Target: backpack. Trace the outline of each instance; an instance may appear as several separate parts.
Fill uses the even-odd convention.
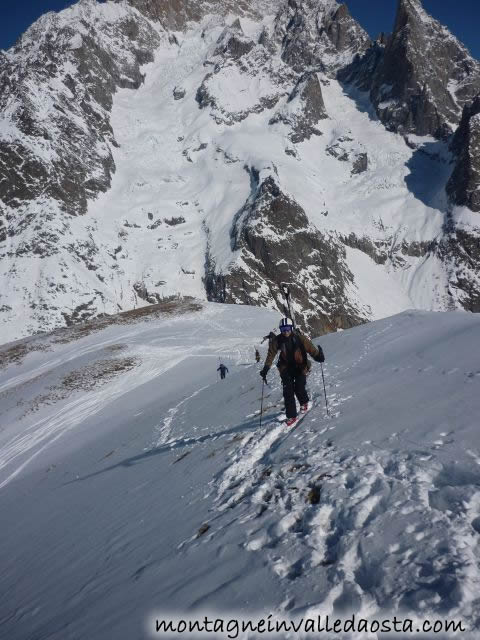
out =
[[[288,358],[289,354],[287,352],[285,340],[279,340],[282,338],[281,334],[276,336],[278,349],[280,353],[278,362],[277,363],[277,367],[281,361],[289,366],[295,366],[299,368],[303,368],[308,366],[308,362],[306,350],[296,330],[294,330],[292,334],[293,350],[293,360]]]

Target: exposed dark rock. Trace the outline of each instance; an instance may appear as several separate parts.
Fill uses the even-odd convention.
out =
[[[185,219],[182,215],[178,217],[173,217],[169,219],[164,219],[165,223],[170,226],[174,226],[185,223]]]
[[[326,148],[326,153],[331,156],[339,160],[340,161],[345,162],[349,160],[349,156],[348,152],[343,149],[338,142]]]
[[[310,138],[312,134],[321,135],[321,133],[316,126],[322,119],[328,118],[325,108],[320,84],[316,73],[312,72],[307,72],[301,76],[294,89],[290,95],[284,108],[272,117],[268,124],[274,124],[278,122],[283,122],[291,127],[291,131],[289,135],[290,140],[295,144]]]
[[[150,304],[156,304],[162,302],[162,296],[156,292],[149,291],[146,285],[143,281],[138,281],[133,284],[133,288],[138,297],[142,300]]]
[[[437,252],[440,259],[451,266],[451,271],[449,279],[449,292],[454,302],[468,311],[480,314],[480,291],[478,285],[478,279],[480,272],[480,232],[459,228],[454,228],[446,234],[438,245]]]
[[[160,218],[153,223],[147,227],[150,230],[154,230],[156,229],[163,224],[163,222]]]
[[[210,94],[208,90],[207,85],[209,78],[214,74],[210,73],[205,76],[205,77],[197,90],[195,98],[200,108],[205,108],[209,106],[213,107],[216,106],[215,99]]]
[[[470,104],[465,106],[463,111],[462,120],[452,140],[451,148],[457,157],[457,161],[451,177],[447,185],[447,193],[455,204],[468,207],[473,211],[480,212],[480,95]]]
[[[384,55],[385,44],[377,40],[365,51],[356,55],[350,64],[339,70],[337,75],[339,80],[348,83],[354,83],[357,88],[363,91],[370,91],[374,75],[378,66]]]
[[[43,193],[45,185],[48,181],[48,170],[39,158],[35,156],[32,152],[19,142],[9,144],[0,140],[0,199],[8,206],[16,207],[23,201],[31,200]]]
[[[352,164],[351,175],[355,175],[364,172],[368,169],[368,155],[366,151],[361,150],[365,148],[347,135],[342,135],[334,143],[326,147],[326,153],[331,156],[342,162],[348,162]]]
[[[298,73],[303,73],[306,68],[313,68],[332,74],[345,65],[348,58],[352,59],[356,54],[365,50],[370,45],[370,39],[366,33],[350,15],[345,4],[339,5],[318,3],[313,0],[309,0],[302,2],[295,0],[288,0],[288,10],[281,12],[277,18],[275,33],[277,42],[281,43],[282,51],[282,59]]]
[[[362,173],[368,170],[368,156],[366,152],[364,153],[359,153],[356,157],[353,163],[352,175]]]
[[[139,297],[144,300],[147,300],[148,295],[146,287],[144,282],[136,282],[133,284],[133,288]]]
[[[26,241],[19,244],[15,252],[15,257],[28,256],[37,256],[41,258],[50,257],[59,253],[61,247],[60,242],[60,238],[58,234],[52,232],[47,229],[36,229],[36,233],[34,237]]]
[[[388,42],[390,36],[389,35],[384,33],[385,32],[381,32],[377,37],[375,41],[378,44],[382,46],[385,46]]]
[[[174,30],[178,30],[182,29],[188,20],[192,20],[199,21],[203,15],[199,3],[193,2],[185,2],[182,0],[128,0],[129,4],[137,9],[149,18],[161,22],[164,26]],[[120,2],[123,0],[116,0],[115,1]]]
[[[62,312],[62,315],[65,321],[65,325],[69,327],[92,318],[96,315],[97,312],[95,304],[95,299],[91,299],[88,302],[80,304],[69,312],[65,311]]]
[[[341,236],[341,241],[347,246],[361,251],[367,255],[378,264],[385,264],[389,259],[393,264],[400,264],[404,261],[398,254],[414,257],[422,257],[435,250],[435,244],[430,242],[414,242],[410,243],[404,242],[396,247],[391,238],[388,237],[381,241],[374,241],[366,236],[359,237],[352,232],[347,236]]]
[[[273,303],[284,313],[284,309],[280,289],[280,283],[289,283],[298,314],[297,320],[311,333],[318,334],[341,328],[351,327],[364,321],[359,312],[346,302],[345,287],[353,278],[344,261],[345,252],[340,242],[330,236],[326,236],[310,225],[303,209],[293,200],[282,192],[271,175],[259,182],[258,172],[251,170],[252,195],[242,209],[237,213],[231,232],[232,251],[241,251],[241,261],[236,261],[225,273],[217,273],[211,259],[207,256],[205,282],[209,299],[224,302],[269,306]]]
[[[217,43],[217,47],[214,53],[214,55],[232,59],[233,60],[238,60],[243,56],[249,53],[254,48],[255,43],[244,35],[239,19],[237,19],[231,26],[226,28],[219,38]]]
[[[260,35],[258,40],[258,44],[262,45],[268,52],[270,54],[274,54],[276,49],[276,44],[273,39],[272,35],[266,27],[264,27]]]
[[[208,523],[204,523],[199,527],[196,538],[197,537],[198,538],[202,536],[206,533],[207,533],[210,528],[210,526]]]
[[[369,238],[365,236],[360,238],[352,232],[347,236],[341,236],[341,239],[344,244],[352,248],[360,250],[367,255],[378,264],[384,264],[388,257],[388,250],[386,242],[384,243],[375,243]]]
[[[306,502],[311,503],[309,504],[315,505],[320,503],[321,495],[321,489],[320,487],[315,485],[316,486],[311,487],[308,492],[306,498]]]
[[[225,16],[230,13],[234,13],[238,15],[244,15],[259,16],[262,8],[261,3],[257,10],[254,3],[248,0],[215,0],[212,2],[199,2],[180,0],[127,0],[129,4],[137,9],[147,17],[159,22],[166,28],[176,31],[184,29],[188,21],[200,21],[204,15],[211,13]],[[125,0],[115,0],[115,2],[122,2]]]
[[[96,29],[103,28],[92,19],[85,23],[88,30],[81,35],[68,23],[61,23],[55,14],[50,14],[33,25],[17,44],[15,52],[22,53],[17,62],[13,56],[0,58],[0,111],[6,111],[7,105],[14,105],[10,118],[23,136],[7,144],[4,140],[0,144],[0,197],[6,205],[17,207],[21,202],[41,197],[54,199],[65,212],[73,216],[86,212],[87,200],[109,188],[115,167],[110,147],[114,145],[113,132],[109,121],[113,94],[118,87],[138,88],[143,81],[139,66],[153,59],[153,51],[159,40],[159,36],[145,19],[128,17],[119,18],[113,27],[117,41],[129,55],[118,54],[119,48],[108,48],[108,37],[99,38]],[[37,107],[39,98],[36,86],[47,104],[54,104],[47,117]],[[83,5],[86,20],[95,9],[94,3]],[[76,69],[74,80],[71,70],[63,80],[64,64]],[[65,87],[64,91],[51,89],[52,81]]]
[[[23,201],[41,196],[55,198],[66,213],[77,215],[85,212],[88,199],[109,188],[115,166],[108,148],[114,141],[108,113],[112,104],[112,95],[118,86],[137,88],[143,80],[138,66],[152,58],[152,48],[158,41],[158,36],[147,23],[137,24],[131,18],[116,23],[116,35],[131,52],[136,60],[134,64],[115,57],[112,52],[102,48],[93,28],[89,35],[82,35],[77,46],[72,49],[70,43],[76,36],[73,28],[67,25],[57,29],[56,18],[50,21],[42,20],[33,25],[16,48],[22,51],[23,59],[31,55],[31,61],[26,67],[4,57],[0,62],[0,86],[4,87],[0,95],[0,109],[5,111],[7,103],[16,105],[11,117],[24,137],[15,142],[0,144],[0,198],[8,205],[14,207]],[[65,82],[65,91],[56,93],[52,98],[54,109],[49,115],[48,122],[36,109],[35,85],[49,96],[51,79],[55,78],[61,84],[62,68],[66,61],[78,70],[77,81],[68,73]],[[51,140],[56,149],[49,163],[44,154],[35,154],[32,149],[44,147],[42,140]],[[55,34],[55,46],[51,43]]]
[[[91,271],[97,270],[99,266],[96,261],[99,251],[98,247],[92,238],[88,241],[76,241],[71,243],[68,247],[70,254],[76,257],[80,261],[82,261],[87,269]],[[117,253],[121,252],[121,247],[118,247]]]
[[[436,246],[435,240],[431,242],[413,242],[409,243],[403,242],[401,246],[401,250],[402,254],[412,257],[422,257],[435,250]]]
[[[186,94],[186,91],[183,89],[178,89],[176,86],[173,91],[173,96],[175,100],[179,100],[184,98]]]

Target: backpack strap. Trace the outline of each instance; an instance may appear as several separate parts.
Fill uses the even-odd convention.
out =
[[[306,365],[308,361],[307,357],[307,353],[304,345],[297,330],[295,329],[293,333],[294,341],[296,345],[301,351],[303,359],[304,364]]]

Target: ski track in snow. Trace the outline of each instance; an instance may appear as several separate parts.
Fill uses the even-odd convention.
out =
[[[351,396],[340,397],[335,389],[341,386],[343,375],[367,357],[372,345],[392,327],[388,325],[364,338],[363,354],[342,370],[328,371],[330,419],[326,416],[323,394],[317,393],[312,410],[290,434],[270,416],[261,429],[247,431],[230,455],[229,465],[211,483],[216,493],[216,515],[211,518],[214,527],[205,538],[189,541],[194,545],[218,543],[221,550],[223,534],[231,527],[243,523],[248,529],[242,545],[249,553],[262,551],[271,570],[280,578],[292,582],[299,579],[316,582],[317,603],[294,613],[309,615],[357,611],[367,615],[404,609],[470,617],[480,606],[480,576],[478,570],[480,519],[480,471],[474,476],[465,476],[435,453],[450,442],[446,431],[427,451],[423,449],[393,453],[370,441],[353,450],[337,447],[328,440],[328,432],[335,429],[335,420]],[[284,611],[295,610],[294,588],[290,595],[288,588]],[[321,372],[317,370],[312,373],[313,387],[322,389]],[[380,531],[388,542],[381,548],[376,534]],[[272,390],[281,399],[280,387],[277,382]],[[403,436],[396,434],[388,439],[397,438],[400,444]],[[411,525],[403,527],[406,515]],[[232,518],[234,508],[240,512]],[[470,454],[479,463],[475,453]]]
[[[20,435],[15,436],[0,448],[0,470],[6,470],[8,474],[0,483],[0,489],[4,487],[14,478],[35,458],[48,446],[52,444],[69,431],[79,426],[88,418],[99,412],[103,408],[132,389],[145,383],[163,374],[178,362],[167,361],[160,368],[157,363],[163,359],[147,357],[147,353],[142,354],[142,350],[137,350],[137,355],[143,355],[141,366],[133,369],[107,385],[73,399],[52,414],[35,422],[23,430]],[[8,467],[16,466],[12,472],[8,473]]]
[[[0,393],[7,391],[51,370],[52,370],[71,361],[76,360],[84,356],[98,351],[113,344],[117,344],[128,338],[132,334],[126,333],[122,335],[118,335],[106,340],[92,344],[82,345],[75,342],[68,352],[64,350],[59,356],[54,356],[36,367],[18,375],[10,377],[4,382],[0,384]]]
[[[202,387],[190,395],[179,402],[179,403],[172,407],[167,411],[167,415],[159,426],[155,429],[156,435],[151,448],[155,448],[167,444],[174,444],[174,441],[169,440],[172,433],[172,424],[181,407],[197,396],[200,393],[209,387],[211,385],[207,385]]]
[[[199,514],[208,499],[208,535],[192,535],[176,546],[178,553],[191,553],[192,564],[204,557],[221,557],[233,544],[250,558],[259,558],[274,580],[280,580],[284,603],[278,605],[280,613],[309,617],[329,613],[341,615],[354,611],[369,617],[403,610],[477,621],[480,604],[480,453],[472,443],[465,453],[470,465],[455,464],[456,431],[447,427],[430,431],[432,437],[419,444],[407,425],[394,433],[369,428],[368,437],[353,443],[335,439],[349,416],[351,433],[357,428],[354,403],[361,392],[373,394],[366,382],[355,391],[350,382],[383,357],[383,344],[394,345],[399,325],[389,319],[378,326],[358,328],[353,357],[337,335],[338,358],[324,365],[330,416],[326,414],[321,369],[314,363],[308,386],[314,390],[311,409],[296,428],[290,430],[276,420],[281,408],[281,384],[276,371],[271,373],[265,398],[262,428],[258,427],[259,387],[258,366],[252,365],[251,334],[238,331],[235,337],[217,322],[210,324],[216,336],[199,341],[198,334],[205,326],[188,332],[187,344],[180,330],[173,337],[154,329],[151,342],[137,344],[133,334],[122,336],[128,353],[139,357],[140,366],[102,387],[75,397],[48,410],[49,414],[25,426],[0,449],[0,488],[5,487],[35,458],[57,440],[121,396],[163,375],[188,358],[220,358],[240,366],[242,390],[227,382],[219,384],[202,371],[182,397],[168,403],[157,426],[148,423],[152,451],[174,449],[177,462],[196,450],[205,461],[218,451],[211,466],[202,471],[205,482],[194,495]],[[410,366],[419,378],[448,376],[468,385],[477,380],[475,370],[431,364],[425,348],[423,364]],[[393,361],[387,371],[400,372],[411,365]],[[50,368],[59,358],[55,353],[43,367]],[[93,346],[83,345],[81,353],[89,353]],[[165,346],[176,339],[182,346]],[[185,365],[176,372],[180,382]]]
[[[172,335],[163,338],[154,331],[154,337],[150,336],[152,330],[148,325],[127,330],[110,338],[90,341],[83,344],[76,342],[62,349],[34,368],[9,378],[0,385],[0,393],[13,391],[41,376],[78,361],[90,354],[95,354],[116,343],[126,346],[121,355],[132,355],[140,360],[140,364],[107,384],[88,392],[80,397],[74,397],[65,403],[59,402],[59,408],[31,424],[27,424],[19,433],[5,439],[0,448],[0,489],[6,486],[42,452],[66,433],[81,426],[83,422],[126,393],[152,380],[159,378],[174,367],[180,365],[186,358],[199,357],[218,357],[218,353],[234,362],[246,361],[247,348],[239,345],[239,338],[243,343],[248,334],[236,327],[235,336],[211,316],[215,313],[210,309],[206,309],[209,324],[221,335],[221,344],[216,346],[210,338],[204,344],[196,342],[196,335],[201,329],[194,329],[189,336],[192,343],[182,346],[168,346],[172,341]],[[174,419],[182,407],[211,385],[205,385],[169,409],[165,418],[156,428],[152,447],[157,447],[167,443],[171,436]],[[221,315],[222,310],[215,310],[216,316]],[[168,320],[164,326],[169,327]],[[148,345],[144,344],[149,337]]]
[[[0,489],[4,487],[47,447],[55,442],[62,436],[78,426],[126,393],[162,375],[185,359],[188,355],[186,351],[174,348],[137,345],[131,352],[141,360],[141,364],[112,381],[107,385],[102,386],[69,401],[57,410],[23,429],[19,435],[15,435],[1,446],[0,453],[0,472],[3,471],[3,476],[0,482]],[[63,365],[91,352],[95,352],[114,342],[118,344],[118,336],[116,340],[109,340],[80,348],[65,357],[59,356],[51,359],[31,372],[16,376],[12,384],[4,383],[5,388],[25,383],[43,372],[52,370],[61,363]],[[131,336],[131,332],[120,337],[128,341]]]

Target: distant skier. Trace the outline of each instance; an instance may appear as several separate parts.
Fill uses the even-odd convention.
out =
[[[228,369],[224,364],[220,364],[220,365],[217,369],[217,371],[220,371],[220,376],[222,380],[225,378],[227,371],[228,373]]]
[[[292,320],[287,317],[283,317],[279,324],[280,334],[270,339],[268,351],[264,366],[260,372],[260,376],[266,381],[266,377],[276,355],[280,352],[277,366],[282,380],[287,420],[286,425],[293,426],[298,419],[295,395],[300,405],[300,412],[306,412],[308,408],[309,397],[306,391],[306,377],[310,371],[311,365],[307,356],[307,351],[314,360],[320,363],[324,362],[325,358],[321,347],[316,347],[309,339],[294,328]]]
[[[259,362],[261,358],[258,349],[255,349],[255,359],[257,363]]]

